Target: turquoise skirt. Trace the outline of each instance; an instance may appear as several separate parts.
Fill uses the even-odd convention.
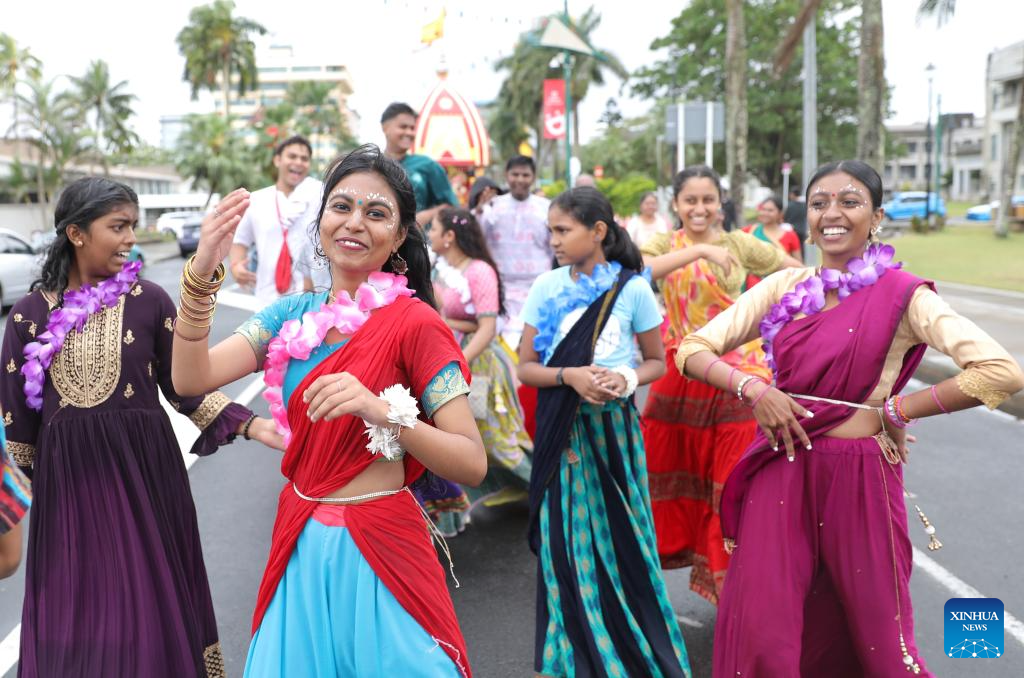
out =
[[[259,628],[251,641],[244,674],[246,678],[278,678],[283,677],[324,678],[368,676],[435,677],[460,677],[460,672],[447,654],[403,607],[379,579],[358,549],[347,528],[336,524],[326,525],[314,517],[309,519],[298,540],[287,567]]]

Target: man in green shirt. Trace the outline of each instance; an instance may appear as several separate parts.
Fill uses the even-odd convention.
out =
[[[408,175],[415,194],[417,206],[417,222],[422,226],[426,226],[441,208],[448,206],[458,206],[459,202],[450,185],[446,171],[439,163],[427,156],[410,153],[415,137],[417,114],[411,107],[404,103],[395,102],[389,105],[385,110],[381,118],[381,124],[386,140],[385,155],[401,163]]]

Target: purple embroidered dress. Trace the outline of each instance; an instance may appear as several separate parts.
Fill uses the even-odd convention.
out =
[[[0,393],[9,454],[32,477],[34,499],[29,528],[19,676],[135,676],[158,677],[224,676],[223,665],[187,472],[169,420],[160,403],[159,392],[203,431],[191,451],[202,456],[214,452],[251,413],[218,392],[195,398],[180,398],[172,389],[170,364],[175,306],[159,286],[141,280],[113,306],[91,316],[80,333],[70,332],[46,375],[41,413],[27,407],[23,390],[23,347],[43,332],[52,306],[38,290],[28,295],[12,308],[0,353]]]

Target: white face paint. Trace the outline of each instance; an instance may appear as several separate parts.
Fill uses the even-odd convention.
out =
[[[398,225],[398,212],[393,201],[388,196],[375,192],[365,193],[358,189],[342,189],[338,188],[330,194],[329,201],[339,194],[343,194],[351,198],[353,202],[352,211],[352,218],[362,219],[366,209],[377,203],[387,207],[391,215],[385,223],[386,228],[392,232]]]

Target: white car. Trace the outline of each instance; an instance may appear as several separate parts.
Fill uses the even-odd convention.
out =
[[[203,212],[191,211],[173,211],[161,214],[158,218],[156,224],[156,230],[160,233],[170,233],[174,235],[177,240],[181,240],[183,233],[183,227],[185,223],[197,217],[201,219],[203,215]]]
[[[38,258],[36,252],[27,240],[14,232],[6,229],[0,229],[0,306],[5,307],[12,305],[28,293],[29,288],[38,273]]]

